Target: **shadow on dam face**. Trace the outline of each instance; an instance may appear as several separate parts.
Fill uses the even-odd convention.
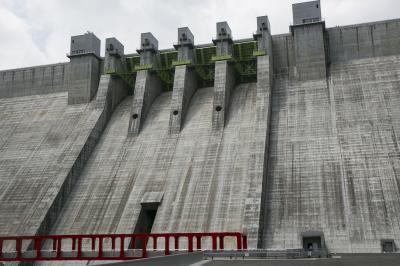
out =
[[[154,223],[158,208],[158,206],[150,206],[142,205],[142,206],[135,228],[134,233],[143,233],[150,234]],[[137,239],[137,241],[135,241],[135,249],[139,249],[142,248],[144,239]]]

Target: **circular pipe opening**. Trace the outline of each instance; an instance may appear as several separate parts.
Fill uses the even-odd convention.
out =
[[[138,114],[133,114],[132,118],[135,119],[139,118],[138,117]]]
[[[217,106],[216,109],[217,112],[219,112],[223,109],[222,108],[221,106]]]
[[[179,112],[176,110],[174,110],[173,113],[173,115],[176,115],[174,116],[178,115]]]

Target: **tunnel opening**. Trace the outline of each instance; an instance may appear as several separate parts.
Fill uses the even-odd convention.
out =
[[[146,205],[142,205],[142,206],[135,228],[134,233],[140,234],[141,233],[150,234],[156,217],[158,206]],[[141,249],[143,244],[144,239],[137,239],[135,242],[135,249]]]
[[[146,192],[143,196],[141,203],[141,210],[138,217],[135,228],[134,233],[139,234],[141,233],[148,234],[152,233],[152,229],[154,224],[158,208],[162,201],[164,193],[162,192]],[[143,243],[144,239],[137,238],[132,246],[134,246],[134,249],[141,249],[143,246],[145,244],[147,245],[147,239],[146,243]]]
[[[306,253],[308,257],[318,257],[316,258],[324,257],[328,254],[327,253],[325,242],[324,235],[322,231],[310,231],[302,233],[302,247],[303,249]]]

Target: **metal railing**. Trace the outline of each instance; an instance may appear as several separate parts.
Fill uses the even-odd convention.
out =
[[[211,240],[211,246],[212,250],[224,250],[226,237],[233,238],[236,242],[236,250],[247,250],[247,237],[241,233],[235,232],[217,232],[215,233],[170,233],[148,234],[103,234],[81,235],[60,235],[0,237],[0,261],[39,261],[62,260],[130,260],[146,258],[148,256],[147,252],[151,250],[162,250],[163,255],[171,255],[171,251],[190,252],[202,250],[202,244],[204,240]],[[180,239],[187,240],[187,249],[180,249]],[[163,240],[163,247],[159,249],[158,240]],[[172,240],[174,248],[171,250],[170,243]],[[106,244],[110,244],[110,249],[106,249]],[[84,251],[83,246],[90,248]],[[147,248],[152,243],[152,249]],[[42,247],[49,246],[47,250]],[[139,243],[140,248],[134,248],[138,246]]]

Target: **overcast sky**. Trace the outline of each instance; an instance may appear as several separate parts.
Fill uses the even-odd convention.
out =
[[[125,51],[132,54],[140,45],[140,33],[150,31],[158,38],[161,48],[171,48],[177,37],[177,27],[188,26],[194,34],[196,43],[210,43],[215,34],[215,22],[227,20],[236,39],[251,37],[256,27],[256,17],[262,15],[269,15],[273,34],[286,33],[292,19],[291,4],[300,1],[290,0],[106,0],[0,0],[0,69],[6,69],[67,61],[66,54],[69,50],[70,36],[81,34],[89,30],[95,33],[102,41],[102,54],[104,54],[104,40],[108,37],[117,37],[125,46]],[[400,0],[322,0],[322,11],[328,27],[396,18],[400,18]]]

